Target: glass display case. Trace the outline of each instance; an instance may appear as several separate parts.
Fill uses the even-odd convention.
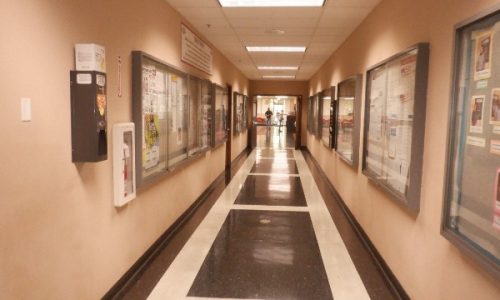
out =
[[[360,112],[361,105],[362,75],[357,75],[348,78],[338,84],[337,89],[338,98],[337,101],[337,112],[336,125],[334,129],[336,132],[336,152],[340,158],[353,167],[357,167],[358,163],[359,150],[360,121],[361,117]]]
[[[169,72],[168,66],[155,58],[141,52],[133,52],[133,119],[136,126],[136,150],[137,186],[139,187],[168,171],[167,150],[168,139],[167,108],[167,79]]]
[[[168,132],[168,167],[172,168],[179,163],[188,158],[188,126],[189,122],[188,99],[188,82],[186,74],[171,68],[167,75],[167,92]]]
[[[227,88],[214,84],[212,89],[213,93],[212,100],[213,113],[212,118],[213,119],[212,142],[213,147],[216,147],[225,143],[227,138],[227,132],[228,128],[227,121],[228,94]]]
[[[425,123],[425,116],[429,44],[419,44],[387,59],[368,70],[367,75],[363,164],[363,173],[375,184],[387,192],[402,205],[414,212],[419,212],[423,150]]]
[[[313,135],[314,135],[318,138],[320,135],[320,130],[319,121],[320,123],[319,114],[319,93],[318,93],[313,96],[312,103],[312,123],[311,128]]]
[[[500,59],[500,13],[498,5],[496,9],[457,25],[455,37],[454,71],[452,93],[452,99],[450,111],[448,153],[442,227],[442,234],[462,251],[469,255],[496,278],[500,280],[500,103],[500,70],[498,63]]]
[[[335,86],[330,88],[326,89],[319,94],[319,107],[320,111],[319,126],[319,131],[318,133],[324,145],[329,148],[334,148],[336,139],[335,138],[335,131],[333,130],[334,126],[334,122],[336,118],[336,107],[335,90]]]
[[[212,115],[212,101],[213,93],[212,89],[213,87],[211,82],[207,80],[202,80],[201,85],[201,98],[200,117],[200,121],[198,125],[200,134],[200,150],[202,151],[210,149],[212,137],[213,118]]]
[[[244,111],[245,111],[244,106],[244,95],[241,94],[237,92],[234,92],[233,95],[233,135],[236,135],[243,131],[245,122]]]
[[[187,74],[150,55],[140,51],[133,51],[132,55],[133,61],[132,112],[136,130],[135,138],[136,178],[137,187],[141,187],[175,169],[179,164],[188,161],[190,157],[207,148],[211,133],[207,135],[207,131],[210,131],[211,126],[206,126],[213,118],[203,118],[204,109],[209,115],[211,106],[205,103],[210,101],[210,91],[205,87],[211,85],[193,76],[189,78]]]

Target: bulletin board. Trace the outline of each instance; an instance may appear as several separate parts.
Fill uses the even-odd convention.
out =
[[[442,234],[459,248],[474,259],[495,277],[500,280],[500,110],[500,5],[492,10],[457,25],[455,37],[454,76],[450,113],[448,155],[442,227]]]
[[[212,147],[217,147],[225,143],[228,137],[227,130],[229,129],[227,120],[228,96],[228,91],[226,87],[218,86],[220,85],[213,84],[212,90],[213,92],[212,101],[212,108],[213,106],[212,115],[213,124],[212,137]]]
[[[358,165],[360,128],[361,118],[361,104],[362,82],[362,75],[358,74],[359,75],[352,76],[344,80],[337,85],[337,92],[338,96],[337,101],[337,112],[336,125],[334,129],[336,132],[336,146],[335,148],[338,156],[349,165],[356,168]]]
[[[429,45],[422,43],[401,52],[387,59],[368,70],[367,75],[363,158],[363,173],[375,184],[391,195],[396,201],[413,212],[419,212],[425,121],[425,116]]]
[[[152,56],[140,51],[132,51],[133,62],[132,67],[132,109],[133,119],[136,126],[135,140],[136,176],[137,187],[141,187],[159,178],[183,164],[189,161],[203,150],[206,150],[211,137],[210,124],[205,127],[213,118],[207,116],[211,114],[211,83],[185,73]]]
[[[335,87],[333,86],[329,88],[322,91],[319,95],[319,127],[318,134],[322,141],[325,146],[331,149],[335,147],[335,129],[334,131],[336,116],[336,110]]]

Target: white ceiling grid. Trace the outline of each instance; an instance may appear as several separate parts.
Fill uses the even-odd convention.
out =
[[[236,8],[222,8],[217,0],[165,0],[183,16],[251,80],[261,80],[263,75],[295,75],[297,80],[308,80],[353,31],[381,0],[326,0],[324,7]],[[307,46],[306,53],[250,53],[246,51],[246,46]],[[299,66],[299,70],[258,70],[257,66]],[[281,35],[277,34],[272,30],[281,30],[285,32]]]

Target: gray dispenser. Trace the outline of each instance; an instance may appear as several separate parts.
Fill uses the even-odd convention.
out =
[[[106,74],[94,71],[71,71],[70,75],[71,89],[71,116],[72,138],[72,162],[99,162],[107,159],[107,109],[106,86]]]

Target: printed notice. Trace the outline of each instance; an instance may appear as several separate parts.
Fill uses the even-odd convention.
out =
[[[490,145],[490,153],[498,155],[500,155],[500,140],[491,140]]]
[[[486,145],[486,140],[483,138],[475,137],[471,136],[467,136],[467,144],[475,146],[482,147],[484,148]]]
[[[213,60],[212,49],[206,44],[190,30],[185,26],[181,23],[181,60],[209,74],[212,74],[212,64]]]

